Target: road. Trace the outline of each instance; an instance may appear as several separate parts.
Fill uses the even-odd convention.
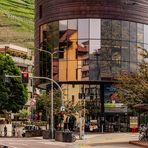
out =
[[[42,137],[26,138],[0,138],[0,145],[5,145],[9,147],[7,148],[141,148],[127,143],[130,141],[132,141],[137,140],[138,134],[126,133],[118,133],[100,134],[89,134],[91,133],[87,134],[86,135],[84,140],[77,140],[76,142],[72,143],[68,143],[53,141],[50,139],[42,139]],[[78,136],[77,134],[77,139],[79,139]]]

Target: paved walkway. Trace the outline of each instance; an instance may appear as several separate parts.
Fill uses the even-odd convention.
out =
[[[30,141],[31,144],[35,143],[39,145],[42,145],[42,147],[47,146],[59,147],[68,148],[97,148],[103,146],[103,147],[112,145],[113,146],[110,146],[114,148],[115,144],[117,148],[117,144],[126,145],[130,142],[130,143],[138,145],[141,143],[146,145],[147,146],[144,146],[148,148],[147,142],[138,142],[138,133],[106,133],[102,134],[96,133],[86,133],[84,138],[83,140],[79,140],[79,136],[78,135],[76,136],[78,140],[75,141],[77,142],[71,143],[66,143],[62,142],[54,141],[50,139],[44,139],[41,137],[34,137],[27,139],[29,138],[17,138],[17,146],[14,146],[18,148],[18,145],[23,146],[27,145]],[[0,138],[0,144],[4,144],[15,145],[16,143],[16,138]],[[127,146],[131,148],[133,147],[137,147],[136,146],[132,145]],[[142,146],[141,144],[140,146]]]

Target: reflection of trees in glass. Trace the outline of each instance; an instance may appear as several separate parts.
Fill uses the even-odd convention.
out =
[[[121,69],[121,52],[120,48],[112,48],[112,72],[115,73],[119,73]]]
[[[138,44],[134,43],[131,42],[130,45],[130,71],[132,71],[132,72],[136,71],[137,67],[137,46],[136,45]]]
[[[144,41],[144,25],[143,24],[139,24],[138,22],[137,27],[137,42],[143,43]]]
[[[137,38],[137,27],[136,23],[132,22],[130,22],[130,41],[132,41],[136,42]]]
[[[104,39],[111,39],[111,20],[105,19],[107,20],[103,19],[101,21],[101,38]]]
[[[129,22],[127,21],[122,21],[122,40],[129,41],[130,32],[129,30],[130,26],[129,28]]]
[[[129,64],[130,58],[130,53],[129,42],[126,42],[122,41],[121,51],[122,65],[121,66],[122,70],[127,71],[129,71],[129,66],[130,62]]]
[[[116,39],[120,40],[121,38],[121,21],[116,20],[112,20],[112,39]]]

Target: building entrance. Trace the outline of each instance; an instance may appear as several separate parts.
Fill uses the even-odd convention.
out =
[[[128,118],[126,113],[106,113],[105,116],[105,132],[127,132],[128,130]]]

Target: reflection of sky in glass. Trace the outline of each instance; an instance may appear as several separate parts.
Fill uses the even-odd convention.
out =
[[[73,20],[68,20],[68,29],[72,29],[77,30],[77,20],[75,19],[71,19]]]
[[[99,51],[98,51],[101,47],[101,41],[99,40],[90,40],[90,48],[89,53],[91,54],[95,53],[99,53]]]
[[[78,38],[80,39],[84,38],[82,39],[88,38],[89,24],[89,20],[87,19],[79,19],[78,22]]]
[[[66,30],[67,28],[67,20],[63,20],[59,21],[59,30]]]
[[[93,39],[93,38],[96,39],[100,39],[101,37],[101,20],[99,19],[90,19],[90,38]]]
[[[148,25],[144,25],[144,43],[147,43],[148,44]],[[143,48],[147,49],[148,52],[148,45],[145,45],[145,47]]]

